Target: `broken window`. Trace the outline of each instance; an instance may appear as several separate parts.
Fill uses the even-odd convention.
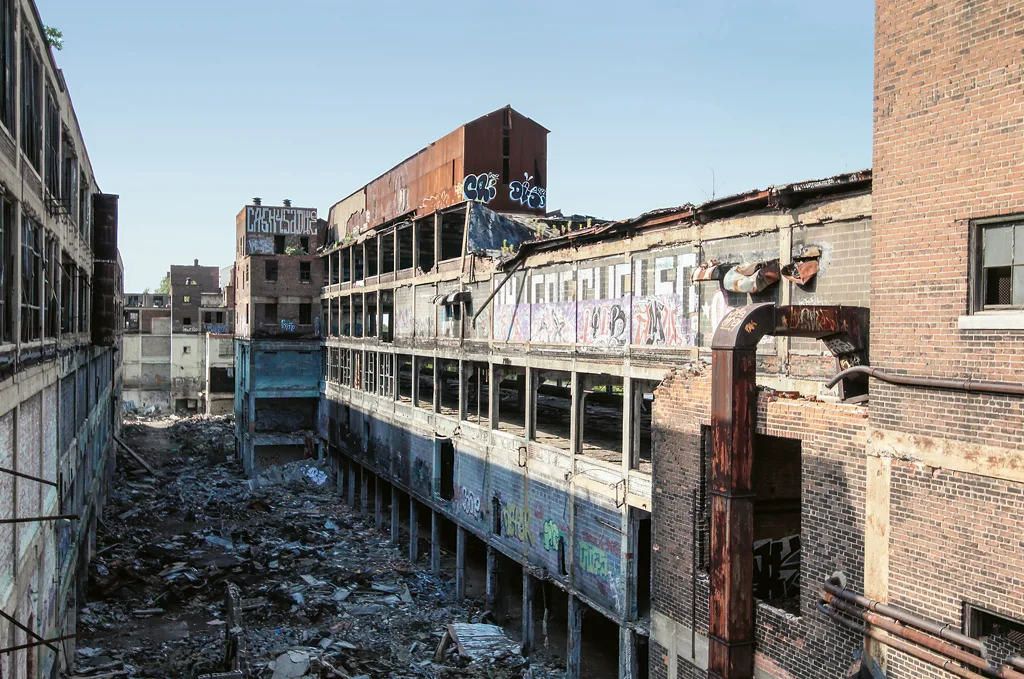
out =
[[[352,350],[342,349],[339,356],[341,365],[341,378],[342,384],[351,387],[352,385]]]
[[[15,68],[15,30],[16,18],[13,10],[15,3],[11,0],[0,0],[0,74],[6,74],[0,87],[0,119],[13,138],[15,127],[15,89],[16,85]]]
[[[380,237],[381,244],[380,267],[380,272],[383,274],[394,272],[395,240],[395,232],[393,231]]]
[[[15,305],[14,296],[16,287],[14,279],[15,265],[14,240],[13,205],[5,199],[0,199],[0,343],[13,342],[14,314]],[[6,30],[5,26],[0,25],[0,31]],[[4,14],[0,13],[0,20],[4,19]]]
[[[459,362],[455,360],[438,359],[438,365],[437,386],[439,393],[440,412],[446,415],[457,418],[459,417]]]
[[[351,282],[352,278],[352,252],[353,248],[350,247],[342,249],[340,252],[341,270],[341,282]]]
[[[413,384],[412,357],[399,355],[397,357],[398,399],[399,401],[411,403],[413,396]]]
[[[341,251],[337,251],[328,256],[329,278],[329,285],[339,284],[340,280]]]
[[[76,273],[76,268],[72,259],[68,254],[62,252],[61,299],[61,333],[74,333],[74,327],[76,294],[74,288]]]
[[[309,246],[310,244],[309,237],[304,236],[300,238],[300,249],[302,254],[309,254]]]
[[[466,367],[468,368],[465,387],[466,391],[466,420],[484,426],[489,426],[489,364],[482,362],[467,362]]]
[[[414,360],[417,383],[415,402],[415,406],[431,411],[434,409],[434,365],[432,360],[428,357],[415,357]]]
[[[274,254],[285,254],[286,250],[285,243],[285,235],[274,235]]]
[[[423,272],[429,272],[434,268],[435,260],[435,215],[430,216],[416,221],[414,225],[416,232],[416,260],[415,265]]]
[[[80,230],[86,243],[91,246],[92,241],[91,226],[91,222],[89,214],[89,188],[88,179],[85,173],[83,172],[80,179],[79,186],[78,215]]]
[[[65,133],[61,138],[63,162],[63,173],[61,183],[61,198],[69,218],[75,217],[78,212],[78,203],[79,197],[78,184],[79,178],[78,161],[72,140]]]
[[[183,318],[182,322],[184,326],[189,326],[193,323],[191,317],[183,317]]]
[[[352,336],[351,299],[350,295],[339,298],[337,317],[338,317],[339,330],[335,333],[340,332],[341,336]]]
[[[981,226],[978,239],[980,250],[979,256],[981,278],[976,308],[982,310],[1024,309],[1024,222],[994,224]]]
[[[624,410],[623,397],[623,382],[621,378],[602,375],[580,375],[582,389],[582,411],[580,417],[580,438],[579,453],[592,458],[612,463],[622,463],[623,420]]]
[[[378,354],[378,372],[379,378],[378,391],[378,395],[384,398],[394,399],[394,355],[382,352]]]
[[[801,442],[795,439],[756,434],[753,443],[753,467],[752,472],[754,501],[754,596],[797,615],[801,614],[799,603],[800,584],[802,465]]]
[[[299,303],[299,325],[312,325],[312,305],[309,303]]]
[[[364,242],[366,265],[366,277],[372,277],[378,275],[379,270],[378,266],[379,256],[379,238],[373,237]]]
[[[79,270],[79,281],[78,326],[79,332],[88,332],[90,327],[91,293],[91,287],[88,275],[84,272]]]
[[[269,324],[278,324],[278,305],[275,303],[265,303],[263,306],[263,322]]]
[[[265,260],[265,280],[273,282],[278,280],[278,262],[275,260]]]
[[[49,195],[55,198],[60,197],[60,138],[61,130],[59,109],[56,102],[56,96],[51,88],[47,87],[46,96],[45,165],[45,184]]]
[[[353,254],[353,281],[364,280],[364,248],[362,244],[358,244],[352,248]]]
[[[215,315],[215,322],[219,324],[225,323],[224,322],[224,312],[216,312]]]
[[[631,406],[633,427],[630,439],[631,451],[630,468],[650,473],[652,469],[653,444],[652,431],[652,421],[657,383],[652,381],[634,380]]]
[[[497,407],[497,429],[511,433],[518,436],[525,436],[526,412],[527,405],[526,388],[526,368],[507,366],[496,369]]]
[[[533,439],[539,443],[556,447],[569,452],[570,446],[572,411],[572,377],[570,373],[559,371],[536,371],[532,408],[535,416]]]
[[[463,241],[467,209],[463,206],[455,210],[440,215],[441,249],[441,261],[462,257]]]
[[[42,275],[42,233],[41,226],[25,213],[22,218],[21,332],[21,338],[23,342],[39,340],[41,331],[41,314],[42,308],[40,287]]]
[[[999,666],[1007,663],[1008,659],[1015,656],[1024,655],[1024,622],[965,602],[964,609],[965,632],[967,636],[981,640],[985,645],[991,666]]]
[[[411,226],[407,226],[397,230],[397,236],[398,270],[405,270],[413,268],[414,253],[413,248],[413,231]]]
[[[38,55],[27,33],[24,33],[22,44],[23,50],[22,54],[21,91],[22,102],[21,131],[22,151],[36,170],[40,170],[41,159],[42,125],[41,115],[42,109],[42,67]],[[8,78],[13,77],[8,73]]]
[[[311,282],[311,270],[312,262],[300,262],[300,282]]]
[[[203,317],[203,322],[207,324],[213,323],[212,322],[212,313],[210,312],[204,312]]]
[[[447,437],[435,437],[435,444],[436,457],[434,461],[435,467],[438,471],[438,492],[441,500],[452,501],[455,496],[454,470],[455,464],[455,451],[453,441]]]
[[[352,337],[363,337],[363,295],[357,294],[351,296],[352,312]]]
[[[366,314],[365,327],[365,337],[377,337],[377,293],[367,293],[365,296]]]
[[[336,298],[334,299],[321,299],[321,326],[326,334],[330,336],[338,336],[337,314],[331,315],[332,306],[336,307]]]
[[[365,361],[364,369],[363,388],[364,391],[372,393],[376,392],[377,380],[377,352],[367,352],[364,359]]]
[[[381,330],[380,337],[381,341],[389,343],[393,341],[392,333],[393,331],[394,307],[394,294],[393,290],[383,290],[379,293],[381,308]]]

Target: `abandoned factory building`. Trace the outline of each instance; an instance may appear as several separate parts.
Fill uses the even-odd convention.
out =
[[[29,0],[0,1],[0,62],[8,77],[0,95],[0,677],[54,677],[74,664],[77,606],[114,466],[113,440],[121,425],[121,335],[123,266],[117,248],[118,196],[100,192],[62,71],[57,66],[35,4]]]

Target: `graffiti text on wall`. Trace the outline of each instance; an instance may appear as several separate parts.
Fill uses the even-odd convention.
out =
[[[528,207],[534,209],[543,208],[546,204],[546,193],[544,188],[531,186],[534,177],[524,172],[524,181],[514,181],[509,184],[510,190],[510,199]]]
[[[610,576],[611,570],[608,557],[606,552],[588,542],[581,541],[579,545],[579,563],[582,570],[587,573],[604,577]]]
[[[282,330],[289,332],[293,332],[296,330],[296,326],[295,322],[285,319],[280,319],[280,326]]]
[[[543,522],[543,546],[545,550],[550,551],[558,550],[559,542],[562,537],[562,533],[557,524],[549,518]]]
[[[800,587],[800,568],[801,550],[800,535],[795,535],[776,540],[762,540],[754,543],[754,596],[764,600],[779,599],[799,595]]]
[[[487,172],[489,173],[471,174],[466,176],[463,181],[462,188],[464,197],[468,200],[477,201],[486,204],[495,197],[497,192],[496,187],[498,180],[498,174]]]
[[[262,233],[292,235],[316,235],[317,213],[316,208],[299,208],[264,206],[246,206],[246,231],[252,233]]]
[[[459,494],[458,501],[458,505],[461,510],[468,515],[475,518],[479,516],[481,511],[481,505],[479,497],[470,490],[463,486],[459,486],[458,490]]]
[[[580,341],[598,346],[621,346],[627,344],[629,325],[628,317],[621,304],[616,302],[607,303],[580,303],[581,308],[580,315]]]
[[[679,300],[673,296],[662,298],[645,298],[635,301],[635,322],[633,343],[638,344],[678,346],[685,346],[694,344],[689,337],[685,312]]]
[[[521,541],[533,545],[533,536],[529,529],[529,516],[523,508],[517,505],[510,503],[505,503],[502,508],[502,526],[505,537],[514,537]]]

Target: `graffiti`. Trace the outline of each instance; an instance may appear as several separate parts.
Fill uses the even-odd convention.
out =
[[[319,316],[314,316],[313,318],[314,334],[318,336],[320,335],[320,323],[321,321]]]
[[[621,303],[600,303],[594,304],[580,303],[580,342],[597,346],[624,346],[628,341],[629,321]]]
[[[553,551],[558,550],[560,539],[564,536],[555,521],[548,519],[543,522],[543,546],[546,551]]]
[[[252,236],[247,239],[248,254],[274,254],[274,243],[272,237]]]
[[[317,213],[316,208],[297,208],[274,206],[246,206],[246,231],[252,233],[262,233],[292,235],[316,235]]]
[[[710,312],[711,332],[714,333],[722,321],[732,308],[729,304],[725,293],[720,289],[715,292],[712,300],[709,312]]]
[[[520,312],[519,306],[512,304],[495,304],[494,338],[501,341],[512,342],[524,342],[528,334],[528,315]]]
[[[423,200],[418,207],[419,214],[426,214],[453,205],[461,199],[462,185],[451,188],[447,188]]]
[[[608,577],[611,573],[611,569],[607,553],[599,548],[585,541],[581,541],[579,547],[579,561],[580,567],[584,572],[603,577]]]
[[[544,188],[538,187],[530,187],[534,177],[524,172],[524,181],[515,181],[510,183],[510,199],[528,207],[533,209],[544,208],[546,204],[546,193]]]
[[[398,310],[396,317],[395,331],[394,333],[396,337],[409,338],[413,337],[415,324],[413,313],[411,308],[403,308]]]
[[[523,508],[517,505],[510,503],[504,503],[502,510],[502,524],[505,537],[514,537],[521,541],[533,545],[533,536],[529,529],[529,516]]]
[[[800,575],[801,544],[799,534],[775,540],[762,540],[754,543],[754,596],[764,600],[779,599],[799,595]]]
[[[635,308],[633,335],[633,344],[677,346],[692,346],[694,342],[688,327],[682,306],[675,296],[639,299],[634,302]]]
[[[289,332],[293,332],[296,330],[296,326],[295,322],[285,319],[280,319],[280,326],[282,330]]]
[[[458,486],[458,506],[463,512],[475,518],[480,516],[481,510],[481,503],[479,498],[475,493],[462,486]]]
[[[310,466],[306,469],[305,474],[316,486],[323,486],[328,479],[328,475],[317,467]]]
[[[545,304],[537,304],[533,305],[535,317],[531,324],[531,339],[536,342],[547,343],[573,343],[575,334],[575,329],[572,324],[573,304],[569,303]]]
[[[463,195],[467,200],[476,201],[486,204],[495,197],[497,192],[496,187],[499,178],[497,174],[488,172],[475,175],[471,174],[466,176],[463,181],[462,188]]]

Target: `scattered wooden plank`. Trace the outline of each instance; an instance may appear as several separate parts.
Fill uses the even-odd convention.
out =
[[[155,470],[138,454],[134,451],[119,437],[115,436],[114,438],[117,443],[133,458],[152,475],[156,475]]]

